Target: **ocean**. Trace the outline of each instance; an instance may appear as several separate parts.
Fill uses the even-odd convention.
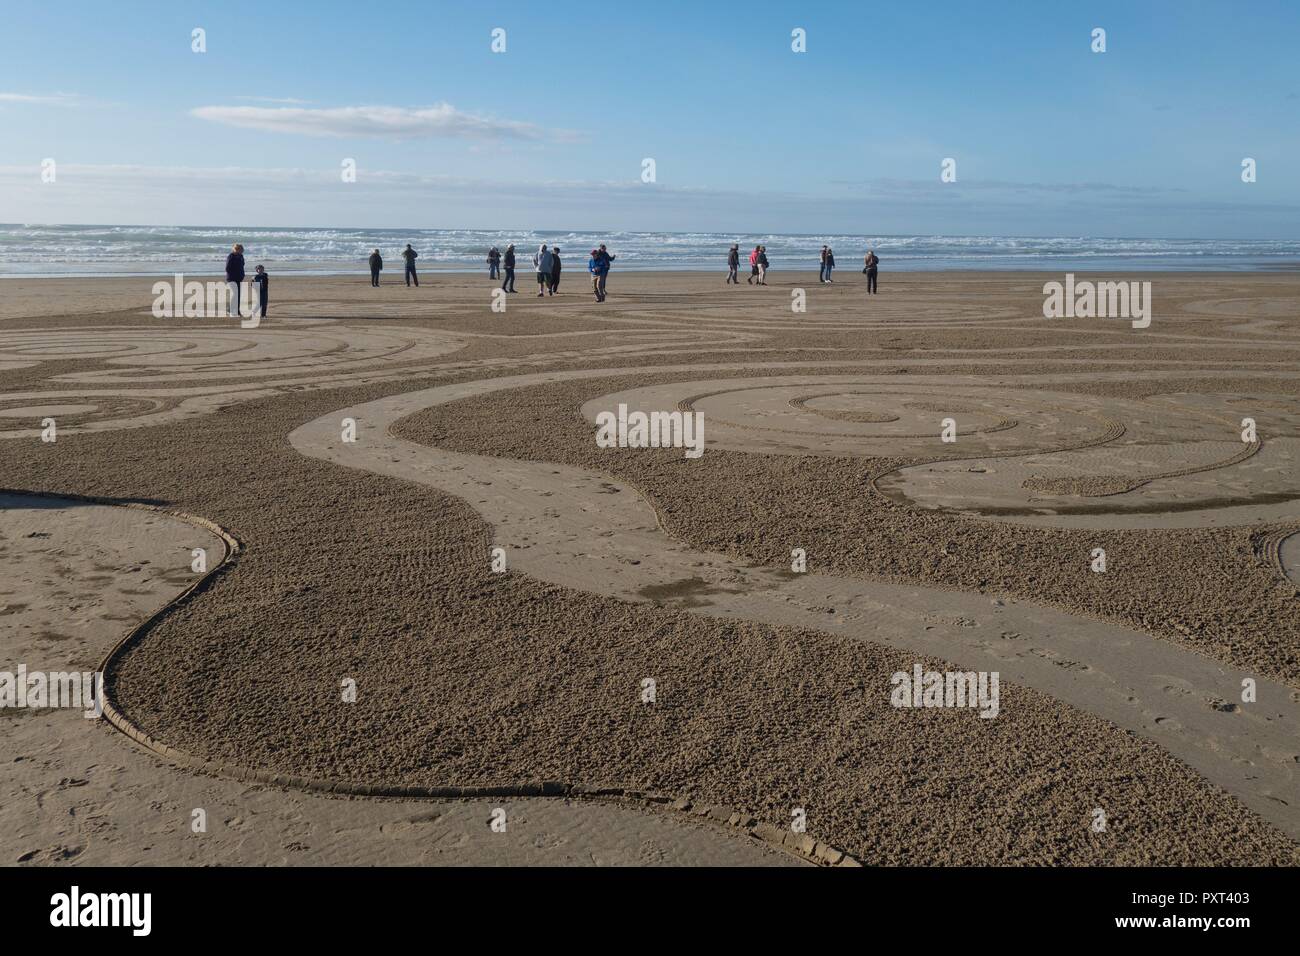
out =
[[[857,270],[867,248],[875,248],[883,270],[971,269],[1072,271],[1093,270],[1219,270],[1254,271],[1296,267],[1300,262],[1300,240],[1252,240],[807,234],[673,233],[422,229],[272,228],[51,225],[0,225],[0,277],[192,274],[219,273],[231,243],[243,242],[249,264],[263,263],[275,274],[333,274],[365,270],[368,254],[379,247],[389,269],[400,267],[399,251],[409,242],[419,251],[423,269],[480,270],[488,248],[514,242],[523,269],[539,244],[557,245],[577,262],[585,259],[590,249],[603,241],[618,257],[616,269],[725,271],[726,252],[732,242],[740,243],[743,260],[756,243],[766,244],[773,271],[814,269],[823,243],[833,247],[839,269]]]

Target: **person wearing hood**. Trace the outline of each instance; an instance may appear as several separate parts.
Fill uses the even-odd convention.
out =
[[[501,287],[504,292],[513,293],[517,291],[514,287],[516,262],[515,247],[513,243],[507,245],[503,258],[504,277],[503,282]]]
[[[383,268],[383,260],[377,247],[369,257],[368,263],[371,275],[371,281],[372,287],[377,287],[380,285],[379,276]]]
[[[237,243],[232,246],[232,250],[226,259],[225,270],[226,280],[230,289],[231,299],[231,310],[229,314],[233,316],[240,316],[240,289],[245,277],[245,263],[242,244]]]
[[[829,246],[825,248],[825,256],[823,266],[823,281],[829,284],[833,284],[832,272],[835,266],[833,251]]]
[[[534,257],[534,263],[537,277],[538,297],[544,297],[545,290],[550,281],[550,277],[555,259],[546,244],[542,244]]]
[[[738,285],[738,272],[740,257],[737,243],[733,243],[730,248],[727,261],[728,267],[728,274],[726,282],[728,285],[734,283]]]

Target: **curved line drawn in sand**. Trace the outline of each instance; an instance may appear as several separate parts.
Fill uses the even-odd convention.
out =
[[[430,486],[462,498],[496,529],[495,543],[508,548],[513,568],[542,581],[632,602],[652,600],[694,613],[812,629],[950,660],[964,670],[990,670],[1155,741],[1291,837],[1300,839],[1300,695],[1283,685],[1229,667],[1134,630],[1049,608],[929,587],[896,585],[750,566],[721,554],[694,551],[666,534],[654,508],[633,489],[605,475],[555,463],[537,463],[452,452],[399,439],[388,431],[398,420],[433,406],[502,390],[621,374],[620,368],[518,375],[429,388],[337,410],[293,430],[288,440],[301,454],[349,467]],[[736,366],[696,365],[641,368],[646,374],[721,371]],[[1247,708],[1236,704],[1245,677],[1256,680],[1260,704]],[[359,423],[358,441],[344,445],[338,427],[345,416]]]
[[[149,328],[94,327],[72,330],[0,329],[0,368],[20,369],[55,360],[102,358],[114,368],[53,376],[49,381],[72,386],[53,390],[0,392],[0,440],[40,437],[39,421],[55,416],[62,435],[147,427],[210,414],[240,403],[270,397],[285,390],[326,389],[406,380],[415,375],[517,368],[517,359],[482,359],[456,363],[442,361],[476,338],[511,338],[480,333],[457,333],[345,324],[329,320],[297,319],[279,329],[269,324],[256,330],[201,328],[160,331]],[[755,337],[747,334],[671,328],[641,343],[630,334],[628,344],[531,355],[529,361],[559,361],[583,357],[692,353],[703,345],[749,344]],[[559,335],[586,336],[603,333],[586,331]]]
[[[98,728],[77,709],[27,711],[22,718],[0,721],[0,743],[11,769],[0,778],[0,853],[20,865],[82,864],[86,865],[424,863],[751,865],[806,865],[806,861],[702,816],[648,811],[624,801],[512,798],[500,801],[512,824],[509,832],[485,835],[484,818],[497,801],[358,800],[321,792],[257,785],[215,773],[184,774],[155,750],[122,746],[121,721]],[[193,547],[205,547],[215,564],[227,541],[207,528],[155,508],[124,507],[121,501],[0,492],[0,647],[7,657],[46,671],[88,668],[118,642],[123,621],[142,620],[177,597],[196,579],[190,563]],[[197,834],[190,829],[192,808],[204,808],[209,828]],[[145,847],[130,835],[142,831],[150,835]]]
[[[144,748],[177,765],[211,775],[249,783],[261,783],[280,788],[327,794],[414,800],[547,797],[592,801],[651,810],[673,810],[692,814],[703,823],[735,828],[741,833],[806,862],[819,865],[856,866],[858,860],[829,844],[764,823],[748,814],[723,805],[695,805],[687,799],[619,787],[545,781],[519,781],[493,786],[414,786],[379,783],[369,784],[290,775],[199,758],[149,735],[117,707],[112,697],[113,677],[117,662],[161,621],[215,581],[218,575],[230,569],[241,550],[241,543],[225,529],[207,519],[181,511],[104,498],[13,489],[0,489],[0,495],[14,495],[138,509],[175,518],[210,532],[226,545],[221,560],[212,564],[204,574],[130,630],[105,655],[98,669],[104,674],[103,717],[114,728]]]

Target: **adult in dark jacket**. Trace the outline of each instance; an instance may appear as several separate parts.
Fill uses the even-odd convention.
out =
[[[408,287],[412,285],[419,286],[418,277],[416,273],[415,263],[415,259],[418,258],[418,254],[409,243],[401,254],[405,261],[405,280]]]
[[[377,287],[380,285],[379,276],[383,268],[383,261],[378,249],[375,249],[370,256],[368,261],[371,275],[371,281],[372,287]]]
[[[516,262],[515,249],[514,244],[508,244],[503,259],[504,277],[501,289],[512,294],[517,291],[514,287]]]
[[[242,244],[235,243],[226,260],[225,270],[226,280],[230,288],[230,316],[240,316],[240,289],[245,277],[245,264]]]
[[[877,294],[877,279],[879,258],[876,255],[873,250],[869,250],[864,259],[864,267],[863,271],[867,278],[867,288],[868,294]]]
[[[729,251],[727,261],[728,269],[727,284],[738,283],[738,270],[740,262],[740,257],[738,244],[733,243]]]
[[[597,257],[601,263],[601,269],[599,281],[600,297],[600,301],[604,301],[607,295],[606,288],[607,280],[612,264],[616,257],[608,252],[605,244],[600,244],[597,251]]]
[[[489,250],[486,261],[489,266],[489,277],[492,281],[499,277],[499,270],[501,255],[497,248],[494,246]]]
[[[553,260],[549,286],[549,294],[554,295],[558,290],[562,268],[560,253],[561,249],[557,246],[552,249]]]

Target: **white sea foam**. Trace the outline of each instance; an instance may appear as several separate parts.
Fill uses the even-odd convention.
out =
[[[482,269],[487,248],[515,243],[526,259],[542,242],[560,246],[576,265],[584,261],[589,250],[603,241],[618,255],[618,269],[725,270],[726,252],[732,242],[740,243],[743,259],[757,242],[766,245],[774,271],[815,269],[821,245],[833,247],[841,271],[858,263],[867,248],[874,248],[889,271],[945,268],[1082,270],[1199,269],[1263,269],[1300,262],[1300,241],[1057,237],[808,235],[704,233],[464,230],[411,229],[277,228],[246,229],[231,227],[0,225],[0,275],[37,274],[97,274],[220,273],[230,244],[243,242],[249,262],[263,262],[274,273],[364,271],[366,258],[376,246],[393,259],[408,241],[419,250],[424,268]]]

